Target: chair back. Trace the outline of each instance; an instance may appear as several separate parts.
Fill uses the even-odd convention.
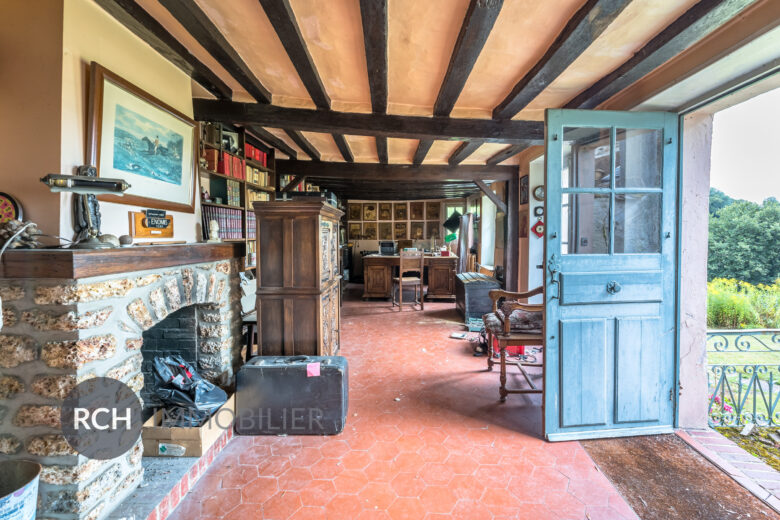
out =
[[[399,276],[402,277],[408,272],[418,272],[421,277],[422,277],[424,266],[424,251],[401,251],[400,256]]]

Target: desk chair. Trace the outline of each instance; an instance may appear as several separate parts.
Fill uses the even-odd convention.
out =
[[[395,292],[398,287],[399,303],[399,311],[402,311],[403,299],[403,288],[406,286],[413,286],[415,291],[415,303],[419,304],[421,310],[424,310],[423,290],[424,254],[422,251],[400,251],[399,276],[392,278],[393,286],[392,303],[394,308],[396,304]],[[406,274],[414,271],[419,276],[405,276]]]
[[[525,362],[522,355],[518,361],[507,361],[506,348],[511,345],[544,345],[544,304],[528,304],[526,299],[539,294],[543,294],[543,287],[539,287],[530,291],[521,293],[498,290],[492,290],[488,293],[493,303],[493,311],[483,316],[486,331],[488,335],[488,371],[492,370],[493,365],[494,341],[498,344],[499,351],[500,377],[500,385],[499,390],[501,403],[505,401],[508,394],[519,394],[542,393],[542,389],[535,386],[524,367],[542,367],[543,363],[531,362]],[[531,388],[506,388],[506,368],[508,364],[516,365]]]

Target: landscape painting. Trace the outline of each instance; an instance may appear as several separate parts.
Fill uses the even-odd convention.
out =
[[[182,161],[184,136],[117,103],[115,114],[113,166],[115,169],[147,177],[176,185],[181,185],[183,168]]]

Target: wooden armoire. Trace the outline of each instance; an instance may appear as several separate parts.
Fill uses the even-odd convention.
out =
[[[258,347],[261,355],[337,355],[340,343],[340,289],[339,220],[344,213],[320,200],[254,202],[257,227],[257,291]]]

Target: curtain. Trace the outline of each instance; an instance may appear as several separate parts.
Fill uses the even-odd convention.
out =
[[[467,213],[461,217],[457,251],[458,259],[458,273],[465,272],[468,270],[468,259],[474,244],[473,227],[473,213]]]

